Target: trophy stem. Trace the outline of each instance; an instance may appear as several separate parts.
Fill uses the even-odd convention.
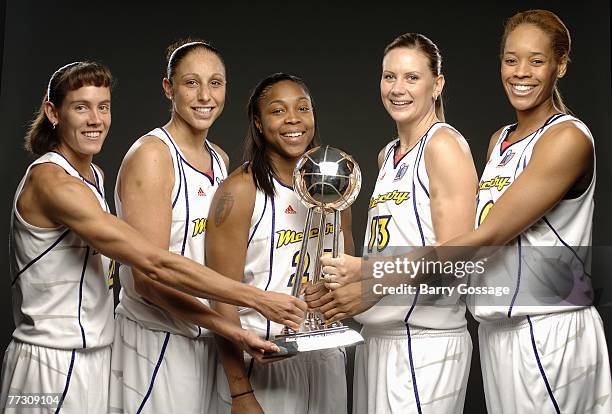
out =
[[[335,209],[334,208],[333,234],[332,257],[334,258],[338,257],[338,250],[340,230],[339,228],[340,216],[340,211]]]
[[[293,285],[292,294],[295,298],[299,297],[302,285],[302,281],[305,270],[304,268],[308,247],[309,236],[313,214],[314,208],[309,208],[307,213],[307,217],[304,228],[303,233],[303,238],[300,249],[299,254],[298,263],[295,274],[295,279]]]
[[[321,211],[319,223],[319,230],[318,235],[316,255],[313,269],[314,271],[312,281],[314,285],[319,282],[321,278],[322,269],[321,268],[320,258],[323,252],[323,243],[325,235],[325,221],[326,213],[324,208],[320,208]]]

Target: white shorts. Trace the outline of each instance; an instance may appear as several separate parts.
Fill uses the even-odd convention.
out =
[[[366,342],[356,348],[353,390],[353,413],[358,414],[400,413],[404,414],[417,413],[433,413],[440,414],[463,413],[463,408],[471,360],[472,346],[471,338],[466,328],[451,330],[439,330],[418,328],[410,326],[409,334],[406,326],[378,328],[374,326],[364,326],[362,334]]]
[[[108,410],[110,361],[111,361],[111,347],[75,350],[54,349],[20,342],[13,339],[9,345],[5,354],[2,369],[2,381],[0,397],[0,407],[5,413],[44,414],[57,412],[67,414],[106,414]],[[29,394],[42,394],[47,394],[44,402],[28,408],[15,404],[15,399],[8,397]]]
[[[293,357],[267,365],[260,365],[249,360],[245,363],[249,377],[257,399],[265,413],[310,414],[345,414],[347,410],[347,394],[344,350],[334,349],[301,353]],[[219,364],[217,378],[220,408],[219,413],[231,413],[231,398],[228,384],[223,367]]]
[[[488,413],[535,413],[539,414],[556,413],[612,413],[612,391],[609,358],[601,319],[595,308],[590,307],[576,311],[517,318],[496,323],[481,323],[479,330],[480,358]]]
[[[115,322],[115,340],[113,345],[112,366],[110,393],[110,413],[186,413],[215,413],[217,409],[217,395],[215,383],[217,356],[213,337],[201,338],[197,340],[165,332],[149,330],[122,315],[117,315]]]

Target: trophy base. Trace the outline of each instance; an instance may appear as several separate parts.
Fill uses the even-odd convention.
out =
[[[326,328],[304,332],[292,333],[284,335],[278,335],[272,342],[276,343],[282,350],[288,351],[269,355],[270,357],[291,354],[291,350],[295,349],[295,353],[350,346],[360,344],[364,342],[363,337],[357,332],[346,326],[340,326],[336,327]]]

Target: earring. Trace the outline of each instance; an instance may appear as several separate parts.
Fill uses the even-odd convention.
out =
[[[52,124],[52,129],[55,130],[56,128],[57,123],[55,122],[53,123]]]

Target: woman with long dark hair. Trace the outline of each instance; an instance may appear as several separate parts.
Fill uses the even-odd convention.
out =
[[[245,145],[245,164],[224,181],[215,196],[209,217],[209,227],[206,245],[207,264],[237,281],[269,291],[290,293],[294,284],[302,237],[311,238],[305,261],[305,280],[314,269],[317,240],[313,235],[323,230],[328,236],[323,248],[330,249],[332,232],[341,231],[345,251],[352,252],[352,236],[350,232],[350,210],[343,213],[341,230],[333,228],[333,223],[326,222],[324,229],[313,229],[308,236],[302,233],[307,211],[292,188],[292,174],[298,160],[307,150],[316,146],[316,128],[315,107],[310,92],[304,82],[295,76],[279,73],[265,78],[253,89],[248,106],[249,123]],[[338,348],[299,354],[295,357],[265,365],[255,364],[252,358],[245,359],[242,352],[221,339],[219,349],[228,384],[218,384],[222,412],[288,412],[297,414],[314,413],[346,413],[346,387],[344,353]],[[283,326],[273,322],[257,311],[220,304],[215,308],[229,319],[256,333],[264,340],[280,334]]]

